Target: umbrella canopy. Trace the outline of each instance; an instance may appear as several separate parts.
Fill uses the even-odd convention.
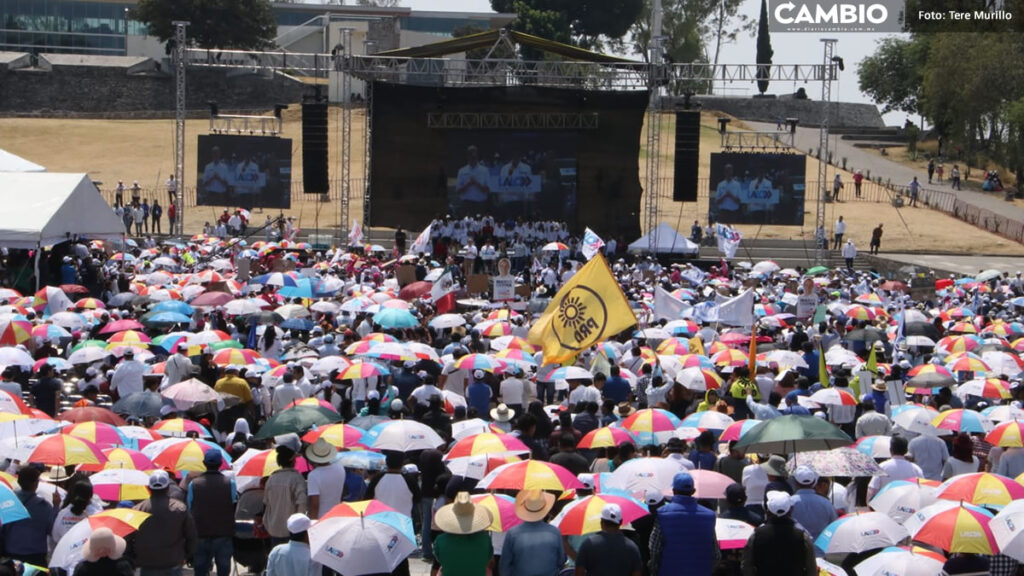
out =
[[[444,457],[449,460],[453,458],[491,454],[500,456],[529,454],[531,449],[514,436],[503,434],[484,433],[457,441]]]
[[[834,521],[824,528],[815,541],[815,547],[826,554],[839,553],[857,553],[898,544],[908,536],[907,529],[888,516],[878,512],[859,512],[846,515]]]
[[[398,308],[384,307],[373,316],[373,322],[387,329],[404,328],[411,328],[419,325],[419,320],[408,310]]]
[[[143,454],[150,458],[155,465],[178,472],[185,471],[201,473],[207,471],[203,461],[205,453],[214,450],[220,450],[223,460],[221,470],[229,469],[232,460],[229,454],[216,444],[203,440],[180,438],[168,438],[148,445],[142,449]]]
[[[761,420],[753,419],[744,419],[746,420],[735,421],[723,430],[719,437],[719,442],[726,442],[740,439],[749,431],[762,422]]]
[[[347,576],[361,576],[367,574],[390,573],[417,548],[417,542],[411,518],[400,513],[378,501],[364,501],[338,504],[326,514],[309,529],[310,556],[312,560]]]
[[[885,485],[869,502],[869,506],[874,510],[888,515],[898,522],[904,523],[908,518],[936,501],[935,493],[937,486],[932,482],[918,478],[907,480],[894,480]]]
[[[983,433],[988,433],[995,427],[991,420],[977,412],[965,409],[951,409],[943,412],[933,418],[932,425],[940,429],[950,430],[954,432]]]
[[[934,546],[951,553],[970,553],[992,555],[998,553],[999,549],[989,525],[993,515],[983,508],[971,504],[942,500],[919,511],[908,518],[904,523],[913,540]]]
[[[119,446],[126,442],[126,438],[116,426],[102,422],[96,421],[85,421],[63,428],[62,433],[81,438],[93,443],[102,448],[109,448]]]
[[[444,440],[430,427],[413,420],[394,420],[382,424],[370,447],[379,450],[389,450],[404,452],[436,448],[444,444]]]
[[[44,464],[51,466],[66,466],[82,464],[102,464],[107,460],[97,445],[83,439],[65,434],[50,434],[29,439],[21,449],[25,455],[21,460],[25,462]]]
[[[575,501],[567,505],[551,522],[565,536],[590,534],[601,530],[601,512],[604,506],[611,504],[615,504],[619,506],[622,512],[621,524],[627,524],[650,513],[646,505],[626,495],[596,494]]]
[[[985,441],[993,445],[1001,447],[1024,447],[1024,422],[1013,420],[996,425],[991,432],[986,435]]]
[[[989,525],[998,544],[1003,553],[1019,561],[1024,562],[1024,512],[1024,500],[1018,500],[1005,507],[990,521]]]
[[[303,434],[314,426],[326,426],[338,422],[341,418],[337,413],[319,406],[307,406],[299,405],[279,412],[269,419],[261,427],[255,438],[264,439],[287,433],[296,433]]]
[[[125,508],[117,508],[96,513],[72,526],[58,542],[50,558],[49,567],[61,567],[69,573],[73,573],[75,567],[82,559],[82,550],[92,533],[100,528],[107,528],[122,538],[138,530],[141,525],[151,516],[147,513]]]
[[[511,528],[522,523],[522,521],[515,513],[515,499],[510,496],[502,494],[478,494],[471,496],[472,501],[479,506],[481,506],[491,512],[492,522],[487,528],[488,531],[495,532],[505,532]]]
[[[309,444],[315,443],[318,439],[322,438],[328,443],[338,448],[353,448],[361,445],[365,431],[357,427],[342,423],[337,423],[311,429],[311,430],[302,437],[303,441]]]
[[[478,488],[489,490],[502,489],[519,490],[538,489],[543,490],[562,491],[583,487],[582,483],[568,470],[556,464],[533,460],[526,460],[503,465],[489,473],[478,483]]]
[[[577,446],[578,449],[590,449],[605,448],[617,446],[627,442],[635,443],[636,439],[627,429],[616,427],[602,427],[591,431],[583,436]]]
[[[88,472],[95,472],[107,469],[123,469],[145,471],[151,471],[158,468],[147,456],[136,450],[124,448],[110,448],[102,451],[107,460],[102,464],[81,464],[80,470]]]
[[[103,470],[92,475],[89,479],[94,488],[96,495],[107,502],[119,502],[125,500],[143,500],[149,498],[150,494],[148,483],[149,476],[146,472],[124,468],[113,468]]]
[[[755,527],[745,522],[718,517],[716,518],[715,531],[719,546],[723,550],[733,550],[745,547],[748,540],[754,533]]]
[[[7,484],[0,483],[0,525],[6,525],[10,523],[31,518],[29,513],[18,497]]]
[[[151,426],[151,430],[165,437],[184,438],[190,433],[194,433],[203,438],[212,438],[212,434],[202,425],[192,420],[181,418],[174,418],[159,421]]]
[[[652,444],[657,445],[667,441],[681,424],[679,418],[669,411],[661,409],[644,409],[636,412],[622,421],[621,425],[633,434],[641,444],[646,445]]]
[[[946,559],[943,555],[921,547],[912,547],[899,546],[885,548],[876,554],[858,563],[854,568],[857,576],[945,576],[943,568]]]
[[[833,424],[813,416],[793,415],[784,415],[764,422],[753,428],[736,444],[736,448],[749,453],[788,453],[815,450],[828,450],[853,444],[853,439]]]
[[[696,412],[686,417],[681,423],[681,427],[689,427],[707,430],[719,431],[724,430],[733,424],[734,420],[726,414],[713,410],[704,410],[706,411]]]
[[[830,450],[802,452],[798,455],[794,455],[787,463],[787,470],[791,473],[799,466],[808,466],[820,476],[837,477],[864,477],[882,475],[882,470],[872,457],[852,447],[847,446]]]
[[[626,491],[631,494],[642,494],[648,491],[653,491],[663,493],[670,491],[674,475],[687,470],[679,461],[673,459],[653,458],[634,458],[617,467],[602,487]]]
[[[973,473],[954,476],[942,484],[936,491],[936,497],[943,500],[965,501],[980,506],[991,508],[1002,508],[1014,500],[1024,499],[1024,486],[1011,479],[997,474],[985,473]]]
[[[187,410],[199,404],[214,402],[218,402],[221,398],[219,394],[210,386],[203,382],[194,378],[179,382],[165,389],[161,393],[162,396],[172,401],[177,409],[183,411]]]
[[[161,408],[163,404],[163,399],[161,395],[155,392],[149,391],[144,391],[131,394],[118,400],[112,407],[112,410],[118,414],[135,417],[140,419],[161,417]],[[120,425],[124,425],[123,419]]]

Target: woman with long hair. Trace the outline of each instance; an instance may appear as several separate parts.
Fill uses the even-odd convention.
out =
[[[961,432],[953,440],[953,447],[951,456],[946,462],[943,468],[942,475],[942,479],[946,480],[954,476],[978,472],[980,464],[978,457],[973,455],[973,443],[969,434]]]
[[[68,493],[63,506],[57,513],[51,528],[50,537],[50,547],[51,551],[70,528],[82,520],[102,510],[103,509],[92,502],[94,490],[92,485],[86,478],[72,484],[68,489]]]

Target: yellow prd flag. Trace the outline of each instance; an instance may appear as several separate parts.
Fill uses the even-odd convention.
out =
[[[824,349],[820,342],[818,343],[819,361],[819,382],[822,387],[830,387],[830,382],[829,375],[827,369]]]
[[[751,331],[751,337],[749,347],[749,351],[748,368],[751,380],[752,382],[755,378],[757,373],[756,355],[757,357],[757,325],[755,323]]]
[[[559,290],[540,318],[529,331],[528,339],[531,344],[542,347],[544,363],[561,363],[574,358],[589,347],[636,324],[636,317],[602,255],[598,254],[586,264]]]
[[[699,336],[695,336],[689,339],[689,353],[703,356],[706,355],[701,338]]]

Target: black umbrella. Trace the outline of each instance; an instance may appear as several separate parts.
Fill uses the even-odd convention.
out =
[[[161,409],[165,400],[160,394],[149,391],[144,391],[129,395],[119,400],[112,406],[112,410],[118,414],[143,418],[161,418]]]
[[[917,322],[907,322],[904,327],[904,335],[914,335],[925,336],[937,342],[940,338],[938,331],[932,323],[919,321]]]
[[[849,341],[862,341],[868,343],[876,341],[885,341],[886,339],[885,334],[878,329],[873,327],[866,327],[853,330],[846,335],[846,339]]]

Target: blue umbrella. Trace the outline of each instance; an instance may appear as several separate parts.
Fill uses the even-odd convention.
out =
[[[303,278],[298,280],[296,286],[292,286],[286,285],[278,290],[278,294],[290,298],[302,298],[313,299],[313,292],[311,282],[308,278]]]
[[[28,519],[30,516],[27,510],[14,492],[6,485],[0,483],[0,524],[5,525],[12,522]]]
[[[384,469],[385,454],[364,450],[353,450],[355,451],[340,452],[337,461],[341,463],[343,467],[355,469],[372,470],[380,470]]]
[[[254,277],[247,283],[250,284],[269,285],[283,287],[287,286],[294,287],[299,286],[295,278],[288,274],[276,272]]]
[[[409,311],[405,309],[385,307],[383,308],[373,316],[373,322],[385,328],[411,328],[419,325],[419,320]]]
[[[292,318],[286,320],[280,324],[281,328],[289,330],[306,331],[310,331],[315,325],[312,321],[307,318]]]
[[[149,317],[144,321],[147,323],[188,323],[192,320],[189,316],[175,312],[159,312]]]
[[[191,316],[194,311],[193,307],[182,301],[178,300],[169,300],[159,303],[152,308],[152,311],[157,312],[171,312]]]

